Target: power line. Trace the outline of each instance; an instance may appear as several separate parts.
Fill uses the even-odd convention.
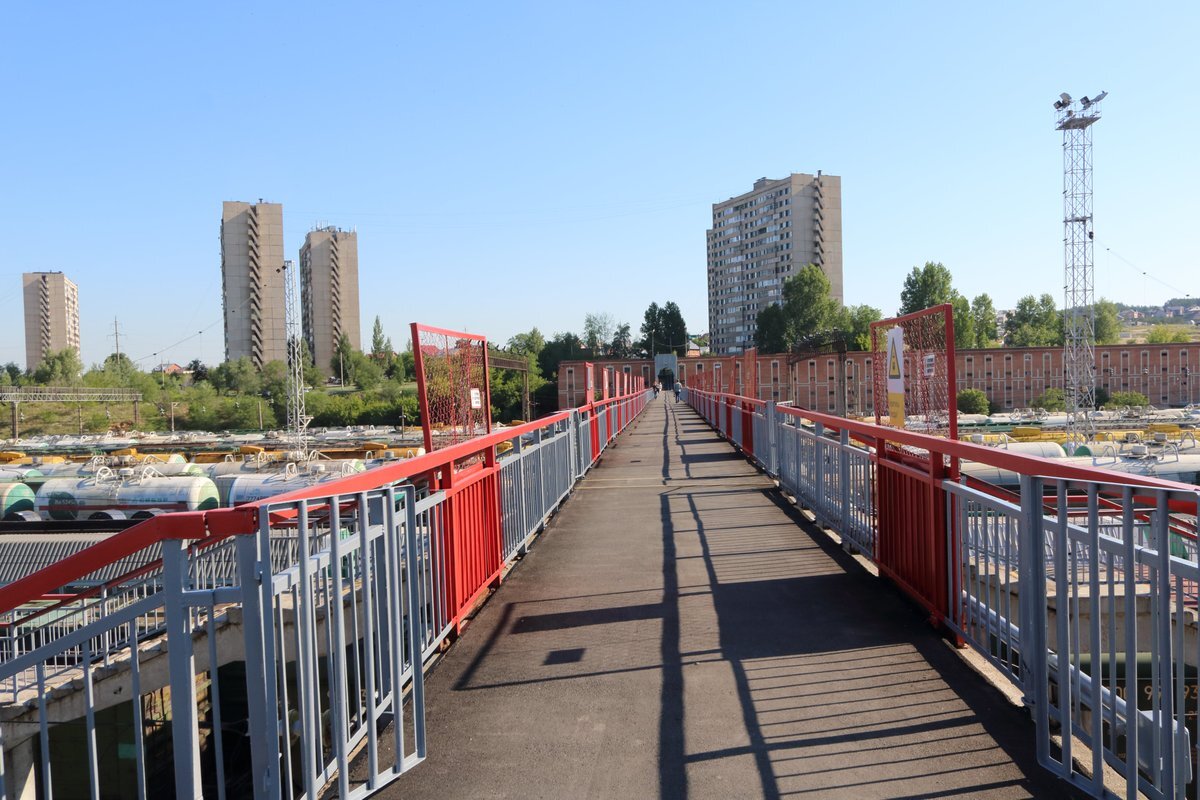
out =
[[[194,334],[189,335],[170,345],[150,354],[134,360],[134,363],[140,363],[149,359],[154,358],[164,354],[178,346],[198,337],[220,324],[224,321],[224,315],[214,322],[198,331]],[[246,306],[252,298],[249,296],[230,313],[236,313]],[[262,283],[266,285],[266,279]]]
[[[1161,279],[1136,265],[1108,246],[1105,242],[1098,240],[1108,253],[1134,270],[1144,277],[1154,281],[1175,292],[1180,296],[1190,298],[1192,295],[1188,292]]]

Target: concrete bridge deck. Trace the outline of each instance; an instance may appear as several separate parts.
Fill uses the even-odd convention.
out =
[[[784,798],[1006,798],[1070,796],[1068,788],[1036,765],[1033,725],[961,660],[899,593],[872,575],[784,502],[772,483],[724,442],[688,407],[664,394],[589,474],[543,536],[436,668],[428,682],[429,759],[383,792],[389,798]]]

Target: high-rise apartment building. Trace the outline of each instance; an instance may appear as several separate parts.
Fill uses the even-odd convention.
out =
[[[753,346],[758,312],[781,301],[782,281],[810,263],[820,266],[831,284],[831,295],[841,303],[843,297],[840,177],[818,174],[794,174],[781,179],[757,179],[752,191],[713,205],[713,225],[707,233],[708,295],[710,345],[714,354],[735,354]]]
[[[80,351],[80,338],[78,292],[78,287],[61,272],[37,272],[22,274],[25,318],[26,363],[29,370],[33,370],[40,366],[46,354],[70,348]]]
[[[359,307],[357,234],[326,226],[309,232],[300,251],[300,269],[303,333],[316,366],[325,374],[336,374],[331,365],[339,339],[344,334],[354,350],[361,350],[360,314]]]
[[[257,368],[272,360],[286,360],[285,299],[283,277],[284,252],[281,204],[260,202],[256,204],[224,201],[221,228],[221,257],[226,360],[247,356]]]

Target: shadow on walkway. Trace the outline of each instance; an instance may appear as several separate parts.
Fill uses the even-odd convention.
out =
[[[771,483],[701,423],[690,409],[663,396],[588,476],[543,537],[441,663],[428,682],[429,758],[385,793],[395,797],[697,798],[786,797],[1064,797],[1068,789],[1036,765],[1031,724],[961,661],[897,592],[873,577],[786,504]]]

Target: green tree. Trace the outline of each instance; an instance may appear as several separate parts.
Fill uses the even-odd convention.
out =
[[[378,386],[384,379],[384,370],[378,363],[368,356],[360,352],[352,351],[347,366],[347,379],[354,384],[361,390],[369,390]]]
[[[288,379],[288,369],[286,363],[281,360],[274,360],[264,364],[259,376],[259,384],[257,390],[253,393],[267,399],[277,415],[281,419],[286,418],[287,401],[289,396]]]
[[[399,355],[393,375],[393,379],[402,381],[409,380],[415,380],[415,359],[410,343],[407,349]]]
[[[103,370],[115,375],[119,378],[129,375],[136,371],[136,367],[126,353],[114,353],[105,358],[103,365]]]
[[[1094,400],[1096,408],[1102,408],[1110,401],[1111,397],[1109,390],[1102,386],[1096,386],[1094,390]]]
[[[976,346],[977,341],[974,323],[970,302],[966,297],[954,292],[950,301],[953,311],[955,349],[968,349]]]
[[[649,357],[656,355],[658,342],[664,341],[661,330],[661,314],[657,302],[652,302],[644,313],[643,321],[640,327],[641,338],[637,344],[640,349]]]
[[[14,362],[11,361],[3,365],[3,369],[8,375],[10,384],[17,384],[23,375],[23,372],[19,366]]]
[[[261,388],[261,382],[259,372],[248,357],[243,356],[235,360],[224,362],[210,371],[210,382],[214,388],[221,392],[249,394],[257,394]]]
[[[631,330],[631,326],[628,322],[617,326],[613,335],[610,347],[610,354],[612,358],[621,359],[629,359],[634,357],[634,349]]]
[[[82,366],[78,352],[73,348],[68,347],[62,350],[46,354],[42,362],[33,374],[33,378],[36,383],[43,385],[65,386],[76,385],[81,378]]]
[[[1044,293],[1039,299],[1029,295],[1020,299],[1015,310],[1006,322],[1007,340],[1008,345],[1014,347],[1040,347],[1057,346],[1063,344],[1063,332],[1060,314],[1057,310],[1052,296]]]
[[[1147,334],[1146,339],[1147,343],[1152,344],[1181,343],[1186,343],[1190,341],[1190,334],[1188,330],[1181,326],[1159,324],[1151,326]]]
[[[819,266],[808,264],[795,274],[784,280],[782,288],[782,301],[779,312],[772,311],[773,305],[759,312],[755,328],[766,327],[762,336],[756,334],[756,343],[761,340],[765,351],[784,352],[790,350],[801,338],[843,326],[846,321],[844,312],[836,300],[830,296],[830,283]]]
[[[956,404],[959,412],[966,414],[989,414],[989,402],[985,393],[981,390],[972,388],[963,390],[958,392]]]
[[[661,314],[663,334],[667,343],[667,349],[659,352],[672,352],[681,358],[686,355],[688,340],[687,326],[678,305],[672,301],[668,301],[662,308]]]
[[[1094,315],[1094,338],[1096,344],[1113,344],[1119,341],[1121,329],[1121,324],[1116,304],[1102,297],[1093,307]]]
[[[900,315],[904,315],[937,305],[951,302],[956,293],[952,286],[952,276],[949,270],[940,263],[927,261],[923,268],[914,267],[905,280],[901,295]]]
[[[809,264],[784,281],[782,289],[783,308],[788,327],[788,339],[791,344],[800,338],[836,327],[840,314],[840,307],[836,299],[830,297],[830,283],[821,268],[813,264]]]
[[[843,307],[839,327],[846,333],[848,349],[854,351],[865,351],[870,349],[870,324],[883,318],[881,310],[864,304]]]
[[[301,348],[302,376],[305,385],[309,387],[319,387],[323,385],[325,381],[325,377],[315,364],[315,360],[310,349],[309,349],[307,340],[301,338]]]
[[[674,353],[679,356],[686,355],[688,340],[687,327],[677,304],[672,301],[660,307],[656,302],[652,302],[645,312],[640,331],[642,337],[636,347],[651,357],[659,353]]]
[[[608,352],[608,345],[611,340],[615,326],[612,316],[607,313],[589,313],[585,315],[584,330],[584,339],[593,359],[599,359],[605,357]]]
[[[546,345],[545,338],[535,326],[529,332],[516,334],[507,341],[506,349],[511,352],[524,357],[528,362],[531,376],[540,376],[539,361],[540,354]]]
[[[375,318],[372,331],[371,349],[370,353],[378,358],[385,355],[390,356],[391,354],[387,339],[384,333],[380,317],[377,315]]]
[[[789,351],[788,327],[783,306],[772,304],[758,313],[754,340],[755,346],[761,353],[783,353]]]
[[[557,378],[558,366],[561,361],[576,360],[583,358],[583,343],[576,334],[569,332],[555,334],[553,338],[544,345],[538,356],[538,363],[540,374],[553,380]]]
[[[1138,406],[1143,407],[1149,405],[1149,401],[1147,397],[1140,393],[1132,391],[1113,392],[1111,396],[1102,408],[1111,409],[1133,406]]]
[[[975,297],[971,303],[971,315],[973,320],[975,337],[975,347],[980,348],[994,347],[998,345],[997,334],[997,317],[993,301],[986,292]]]
[[[207,381],[209,378],[209,370],[200,359],[196,358],[189,362],[186,368],[192,373],[192,382]]]
[[[190,389],[185,407],[176,411],[177,427],[195,430],[214,430],[219,428],[217,411],[220,399],[216,388],[208,383],[202,383]],[[170,398],[165,398],[158,408],[159,418],[164,428],[169,426],[170,410]]]
[[[347,335],[343,333],[339,338],[330,361],[330,369],[333,376],[337,377],[340,382],[353,381],[351,367],[351,361],[354,351]]]
[[[1046,389],[1044,393],[1033,400],[1033,407],[1055,412],[1060,411],[1064,411],[1066,407],[1065,396],[1063,390],[1058,388]]]

